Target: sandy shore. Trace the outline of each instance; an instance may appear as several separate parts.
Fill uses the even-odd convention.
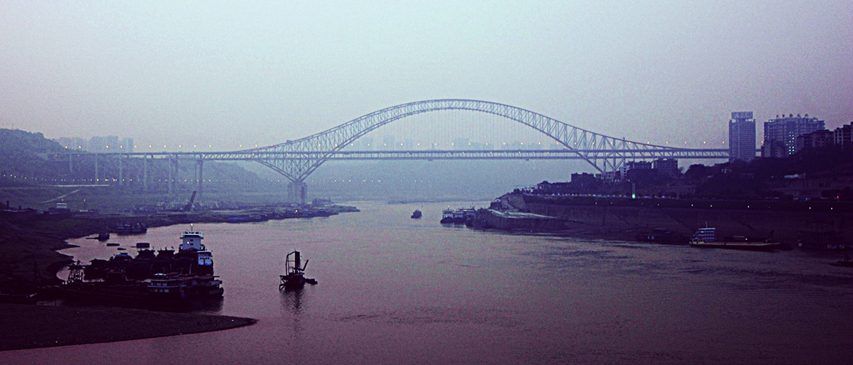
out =
[[[255,324],[256,320],[248,318],[153,311],[138,309],[107,307],[79,307],[45,306],[18,304],[0,304],[0,347],[0,351],[20,349],[130,340],[222,330]]]

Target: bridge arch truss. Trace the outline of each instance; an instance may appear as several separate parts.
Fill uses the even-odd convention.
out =
[[[627,158],[642,156],[654,157],[659,156],[684,155],[690,150],[630,141],[623,138],[616,138],[576,127],[532,111],[504,104],[485,101],[461,99],[438,99],[412,102],[393,106],[367,114],[325,131],[302,138],[271,146],[233,152],[257,156],[254,160],[275,170],[294,182],[301,182],[326,161],[333,159],[344,148],[357,139],[385,125],[404,118],[429,112],[455,110],[479,112],[503,117],[528,126],[555,140],[577,158],[584,160],[600,172],[614,171],[620,168]]]

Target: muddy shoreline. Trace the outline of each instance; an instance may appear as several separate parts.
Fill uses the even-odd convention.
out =
[[[257,322],[255,319],[235,317],[186,313],[161,312],[138,309],[111,307],[72,307],[17,304],[0,304],[0,310],[3,314],[0,318],[0,325],[4,330],[0,332],[0,351],[121,341],[199,333],[229,329],[251,325]]]
[[[257,320],[250,318],[170,312],[108,306],[75,307],[46,305],[0,303],[0,329],[0,351],[120,341],[197,333],[230,329],[254,324]],[[123,222],[139,222],[150,228],[204,222],[226,222],[230,217],[255,215],[257,210],[240,211],[139,215],[99,215],[44,217],[21,220],[0,220],[0,286],[6,290],[33,290],[41,286],[58,284],[57,272],[73,261],[71,256],[61,254],[56,251],[74,246],[67,243],[67,239],[91,236]],[[341,207],[340,212],[358,211],[351,207]],[[311,218],[310,214],[299,218]]]
[[[254,217],[265,211],[260,209],[245,209],[236,211],[183,212],[167,214],[137,214],[71,215],[51,217],[39,217],[22,220],[0,220],[0,283],[9,279],[28,282],[32,285],[54,285],[60,283],[55,274],[65,266],[73,262],[72,257],[56,252],[73,246],[65,240],[96,235],[101,232],[108,231],[120,223],[141,223],[150,228],[193,223],[223,223],[234,217]],[[357,212],[356,207],[344,206],[330,206],[325,209],[334,213]],[[324,215],[318,211],[308,210],[299,217],[271,218],[276,219],[310,218]]]

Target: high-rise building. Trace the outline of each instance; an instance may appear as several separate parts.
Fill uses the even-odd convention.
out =
[[[756,157],[756,123],[753,117],[753,112],[732,112],[729,124],[729,138],[730,162],[736,160],[750,161]]]
[[[678,161],[675,159],[660,158],[653,161],[652,169],[657,171],[659,173],[664,174],[673,175],[679,172],[678,167]]]
[[[849,123],[851,124],[841,126],[834,131],[834,145],[843,150],[850,150],[853,146],[853,122]]]
[[[762,157],[787,157],[797,151],[797,137],[806,134],[819,130],[825,129],[825,122],[814,117],[810,118],[807,113],[803,116],[790,114],[786,117],[783,115],[767,121],[764,125],[764,143],[762,147]]]
[[[820,149],[835,145],[834,144],[834,132],[827,130],[818,130],[813,132],[798,136],[796,140],[797,145],[796,150],[798,152],[808,148],[813,149]]]

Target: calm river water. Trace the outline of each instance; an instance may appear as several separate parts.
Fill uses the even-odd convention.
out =
[[[438,220],[447,203],[394,205],[359,201],[360,213],[348,213],[326,218],[296,219],[246,224],[199,224],[194,227],[202,231],[225,287],[223,305],[202,312],[257,318],[257,325],[225,331],[122,342],[0,352],[0,363],[203,363],[386,364],[413,363],[513,364],[762,363],[782,364],[851,363],[853,355],[853,270],[827,265],[839,256],[795,251],[770,253],[729,251],[615,241],[501,233],[440,226]],[[298,248],[310,261],[306,274],[320,282],[297,292],[279,292],[278,282],[286,252]],[[178,246],[179,234],[189,226],[153,228],[144,236],[112,237],[124,247],[144,240],[156,247]],[[95,257],[105,258],[117,251],[95,240],[72,240],[81,247],[65,251],[86,262]],[[408,217],[416,207],[425,213],[419,221]]]

